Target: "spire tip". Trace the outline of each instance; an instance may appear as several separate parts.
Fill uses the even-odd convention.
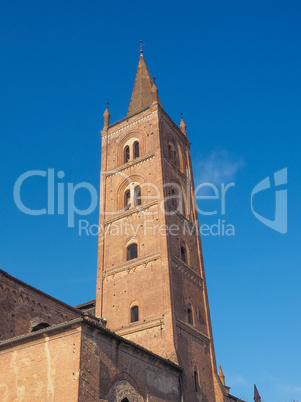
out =
[[[183,114],[182,112],[180,113],[181,115],[180,128],[183,134],[187,137],[187,134],[186,125],[183,118]]]

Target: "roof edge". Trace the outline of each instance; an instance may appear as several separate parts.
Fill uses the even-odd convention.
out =
[[[82,317],[60,324],[52,326],[27,334],[6,340],[0,342],[0,349],[5,346],[14,344],[20,341],[26,340],[37,337],[40,335],[54,331],[58,329],[63,329],[73,325],[81,323],[92,327],[108,335],[113,337],[117,340],[133,347],[142,351],[151,356],[156,358],[162,362],[171,366],[180,372],[182,372],[183,368],[171,361],[162,357],[139,345],[122,337],[119,335],[88,320]]]
[[[19,284],[37,292],[50,299],[60,304],[65,307],[66,307],[74,312],[78,313],[80,315],[83,313],[78,309],[54,297],[36,288],[9,274],[5,271],[1,269],[0,270],[0,274],[1,274],[10,279],[19,283]]]

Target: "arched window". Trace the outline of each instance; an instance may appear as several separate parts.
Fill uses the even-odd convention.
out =
[[[188,323],[192,325],[193,325],[193,313],[191,305],[189,303],[187,310]]]
[[[195,366],[194,371],[194,382],[195,392],[199,391],[198,390],[198,384],[199,382],[197,369]]]
[[[127,248],[127,260],[131,260],[136,258],[138,257],[137,248],[137,244],[135,243],[130,244]]]
[[[133,152],[134,158],[140,157],[139,156],[139,142],[137,141],[135,141],[133,145]]]
[[[131,322],[135,322],[139,321],[139,310],[138,306],[133,306],[131,309]]]
[[[140,186],[136,186],[134,190],[134,200],[135,206],[137,206],[141,205],[141,188]]]
[[[124,149],[124,163],[128,162],[130,158],[130,150],[129,146],[126,146]]]
[[[171,202],[173,209],[176,209],[178,204],[177,200],[178,198],[177,194],[175,190],[176,189],[171,189]]]
[[[168,146],[168,153],[169,159],[173,160],[171,159],[173,159],[172,147],[170,143]]]
[[[176,150],[174,150],[173,153],[173,160],[176,166],[177,164],[178,166],[178,160]]]
[[[168,148],[168,156],[171,162],[177,166],[179,166],[179,162],[178,158],[177,147],[174,143],[169,143]]]
[[[131,205],[130,200],[130,191],[129,189],[125,191],[124,196],[124,209],[127,210],[129,209]]]
[[[181,248],[181,260],[186,263],[187,261],[187,254],[186,249],[184,245],[182,245]]]
[[[128,398],[124,398],[121,402],[129,402]]]

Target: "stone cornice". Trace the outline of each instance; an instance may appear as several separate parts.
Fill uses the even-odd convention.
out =
[[[192,268],[182,261],[177,257],[173,254],[171,254],[171,257],[174,262],[175,262],[176,266],[180,272],[181,272],[192,282],[201,288],[202,288],[203,279],[202,279],[200,275],[193,271]]]
[[[130,208],[129,210],[121,212],[121,213],[113,215],[112,217],[106,220],[105,220],[104,224],[107,225],[116,221],[132,215],[136,213],[136,214],[147,210],[151,207],[158,204],[158,200],[154,200],[152,201],[133,208]]]
[[[103,280],[110,276],[114,276],[119,273],[122,272],[127,271],[129,274],[132,270],[134,273],[137,267],[143,265],[145,269],[149,263],[157,260],[161,258],[160,252],[155,254],[153,254],[146,257],[137,258],[129,261],[125,261],[124,263],[112,268],[103,271]]]
[[[132,160],[126,163],[125,163],[118,167],[105,173],[106,178],[116,174],[117,173],[133,166],[134,165],[138,165],[138,164],[143,162],[150,158],[154,157],[155,156],[155,152],[151,152],[146,154]]]
[[[176,322],[176,326],[180,328],[188,333],[193,336],[197,338],[203,342],[208,345],[210,345],[210,338],[206,335],[201,332],[191,325],[181,320],[177,319]]]
[[[113,332],[117,333],[118,335],[123,336],[133,333],[138,332],[155,327],[156,327],[160,326],[164,324],[164,317],[160,317],[152,320],[148,320],[144,322],[139,322],[132,323],[129,325],[125,327],[116,329],[113,329]]]
[[[122,131],[131,127],[133,127],[138,123],[149,118],[155,113],[158,111],[154,110],[140,118],[136,119],[138,120],[132,119],[134,120],[130,122],[126,122],[136,116],[135,115],[128,117],[125,118],[113,124],[113,125],[109,127],[108,134],[104,134],[103,133],[102,138],[106,138],[105,137],[109,138],[118,133]],[[116,128],[123,123],[125,124],[120,128],[116,129],[116,130],[111,132],[110,128],[116,126]],[[145,110],[143,110],[138,113],[141,113]],[[149,107],[149,106],[145,109],[146,111]]]

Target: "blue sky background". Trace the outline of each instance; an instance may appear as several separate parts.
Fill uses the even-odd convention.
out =
[[[300,135],[301,131],[300,96],[301,46],[300,23],[301,5],[299,1],[167,1],[139,2],[63,1],[14,1],[1,0],[0,5],[0,114],[1,190],[0,267],[11,274],[68,303],[74,305],[95,298],[97,237],[78,236],[78,228],[68,228],[66,215],[27,216],[18,210],[13,199],[13,185],[21,174],[32,169],[64,171],[67,176],[59,182],[70,183],[90,182],[98,189],[100,162],[100,130],[103,124],[102,116],[106,103],[110,102],[111,122],[126,116],[139,56],[139,40],[143,38],[145,58],[152,75],[157,77],[160,99],[167,112],[178,124],[183,111],[189,136],[196,184],[209,179],[216,184],[236,182],[226,195],[226,216],[221,216],[217,201],[200,201],[205,210],[216,206],[218,214],[214,216],[200,216],[200,223],[214,224],[219,218],[235,226],[235,236],[203,236],[203,248],[217,360],[222,366],[232,393],[251,402],[253,397],[253,383],[257,385],[263,401],[301,401],[300,358],[300,200]],[[250,209],[250,193],[259,181],[286,166],[288,170],[288,234],[282,235],[265,226],[255,218]],[[28,182],[22,194],[24,201],[33,208],[46,207],[46,180],[41,177]],[[273,189],[257,195],[254,205],[256,211],[270,219],[274,218],[275,193]],[[88,194],[81,194],[77,200],[79,208],[89,204]],[[98,223],[98,210],[87,217],[90,223]]]

